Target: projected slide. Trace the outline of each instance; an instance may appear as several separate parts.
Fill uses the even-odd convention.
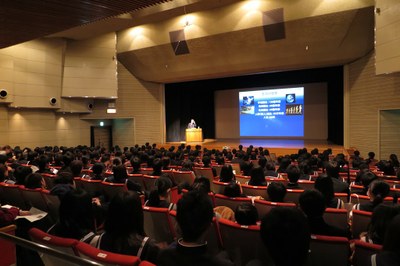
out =
[[[250,91],[239,91],[240,136],[269,137],[304,137],[304,87],[295,87],[293,88],[274,89]]]

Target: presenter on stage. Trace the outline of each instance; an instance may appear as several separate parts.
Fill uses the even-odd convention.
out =
[[[194,119],[191,119],[190,123],[189,123],[187,128],[190,129],[197,128],[196,121],[195,123]]]

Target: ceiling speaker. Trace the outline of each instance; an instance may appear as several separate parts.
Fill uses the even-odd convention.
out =
[[[7,90],[3,89],[1,89],[0,92],[0,98],[3,99],[7,98],[8,93]]]
[[[57,103],[57,99],[54,97],[52,97],[52,99],[51,97],[49,101],[51,105],[55,105]]]

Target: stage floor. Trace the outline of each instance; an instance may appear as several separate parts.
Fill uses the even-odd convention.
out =
[[[305,140],[283,139],[251,139],[242,138],[238,139],[206,139],[202,142],[168,142],[160,145],[160,147],[169,147],[173,145],[178,146],[183,143],[186,145],[191,145],[192,147],[196,145],[201,145],[202,148],[222,150],[224,147],[235,148],[237,149],[240,144],[243,145],[244,149],[251,145],[257,148],[262,147],[268,149],[270,153],[274,153],[278,156],[283,155],[297,153],[299,149],[306,148],[310,151],[315,148],[316,148],[321,152],[326,149],[331,148],[334,154],[343,153],[347,155],[346,149],[341,145],[333,144],[323,140]]]

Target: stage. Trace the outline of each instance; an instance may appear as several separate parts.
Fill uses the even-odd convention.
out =
[[[235,148],[237,149],[240,144],[242,144],[245,150],[248,146],[252,145],[256,148],[261,147],[270,151],[270,153],[275,153],[276,156],[297,153],[299,149],[306,147],[310,153],[311,149],[317,148],[321,152],[326,149],[331,148],[334,154],[342,153],[348,156],[348,150],[345,149],[343,145],[333,144],[327,141],[321,140],[306,140],[284,139],[255,139],[241,138],[239,139],[206,139],[202,142],[169,142],[162,144],[156,146],[163,147],[169,147],[173,145],[177,147],[182,144],[189,145],[193,147],[196,145],[201,145],[202,148],[222,150],[224,147]]]

